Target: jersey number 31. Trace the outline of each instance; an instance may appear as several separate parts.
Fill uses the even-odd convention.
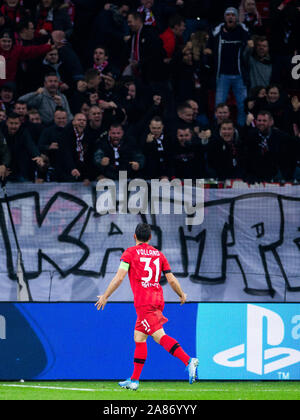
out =
[[[148,275],[147,277],[142,277],[141,279],[146,282],[150,282],[153,277],[153,270],[150,266],[150,265],[152,258],[142,257],[140,258],[140,262],[141,262],[145,263],[144,270],[145,271],[149,274]],[[155,266],[155,282],[158,282],[160,273],[160,263],[159,258],[156,258],[153,262],[153,263]]]

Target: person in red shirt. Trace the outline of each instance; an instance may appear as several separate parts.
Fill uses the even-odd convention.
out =
[[[5,58],[6,70],[6,80],[0,80],[0,86],[7,82],[14,82],[16,77],[17,69],[20,62],[39,57],[47,54],[47,53],[56,46],[49,43],[38,45],[27,46],[15,45],[13,35],[10,31],[4,30],[0,34],[0,55]]]
[[[179,15],[175,15],[170,17],[169,24],[167,28],[160,36],[163,42],[163,47],[166,53],[166,57],[165,62],[169,62],[172,58],[177,48],[184,47],[184,42],[182,37],[184,32],[186,28],[184,18]]]
[[[164,304],[163,290],[159,282],[163,272],[169,284],[175,292],[180,298],[181,305],[185,303],[187,297],[176,278],[172,273],[167,259],[163,253],[148,244],[151,238],[151,228],[149,224],[141,223],[137,225],[134,236],[136,246],[130,247],[122,254],[120,266],[115,276],[108,286],[103,295],[98,296],[98,300],[95,305],[98,310],[103,310],[110,296],[121,284],[128,272],[131,287],[134,297],[134,304],[137,315],[137,319],[134,334],[135,347],[134,358],[134,367],[133,372],[130,378],[118,383],[121,387],[133,390],[137,390],[139,386],[139,379],[145,362],[147,357],[147,339],[149,335],[168,352],[183,362],[187,368],[189,375],[189,381],[191,385],[196,379],[196,370],[199,362],[197,358],[192,358],[188,355],[184,351],[176,340],[165,333],[163,326],[168,320],[163,314]]]

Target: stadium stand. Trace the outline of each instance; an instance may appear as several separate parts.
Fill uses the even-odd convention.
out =
[[[0,104],[1,110],[0,133],[3,145],[0,155],[0,177],[11,182],[90,182],[108,175],[107,164],[117,174],[122,157],[122,167],[132,167],[127,150],[135,150],[139,169],[131,171],[130,176],[149,178],[149,167],[169,167],[164,177],[182,177],[185,172],[175,170],[190,161],[196,162],[191,176],[222,181],[237,176],[247,182],[299,182],[300,102],[300,56],[300,4],[298,0],[243,1],[171,0],[84,0],[0,0],[0,55],[6,59],[6,77],[0,80]],[[215,109],[224,102],[230,111],[225,124],[216,123]],[[110,135],[120,125],[124,134],[116,146]],[[162,125],[159,134],[149,134],[149,126],[152,121]],[[57,124],[57,111],[67,111],[68,120]],[[253,159],[271,170],[255,173]],[[40,158],[37,163],[25,149],[29,143]],[[178,130],[186,135],[178,138]],[[233,132],[224,134],[225,127]],[[18,113],[21,124],[16,124]],[[80,168],[86,167],[84,176]],[[62,167],[67,160],[69,167]]]

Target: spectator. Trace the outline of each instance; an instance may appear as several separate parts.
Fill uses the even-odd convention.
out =
[[[106,44],[107,53],[112,63],[118,67],[121,65],[120,57],[120,53],[125,47],[125,43],[129,36],[129,30],[127,22],[127,18],[129,11],[129,3],[125,0],[119,1],[119,7],[111,3],[106,3],[105,7],[97,14],[92,27],[91,33],[93,37],[89,43],[93,49],[100,45]]]
[[[106,47],[102,46],[98,46],[94,49],[93,54],[93,68],[97,70],[99,73],[101,75],[103,71],[109,64],[108,58],[108,54],[106,50]]]
[[[26,94],[18,99],[25,101],[29,107],[33,107],[37,109],[41,115],[42,121],[45,125],[49,125],[53,122],[54,114],[55,110],[57,106],[61,107],[66,110],[68,115],[68,119],[71,120],[72,116],[67,99],[64,94],[60,93],[59,88],[59,82],[58,78],[55,73],[51,73],[46,75],[44,81],[44,87],[39,88],[37,91]]]
[[[299,99],[296,95],[292,97],[291,102],[293,109],[292,118],[293,128],[293,132],[295,136],[300,137],[300,103]]]
[[[138,148],[135,140],[131,137],[125,136],[123,128],[120,124],[114,124],[110,126],[108,133],[97,146],[97,148],[94,154],[94,162],[97,173],[97,179],[105,178],[118,179],[119,175],[119,171],[127,171],[128,178],[134,178],[138,176],[141,169],[143,169],[144,161],[144,157]]]
[[[20,0],[4,0],[3,4],[0,9],[0,11],[5,20],[5,28],[14,32],[16,30],[17,26],[22,19],[27,18],[30,16],[23,6],[21,4]]]
[[[163,179],[161,178],[169,179],[171,172],[170,164],[171,144],[171,139],[168,134],[164,129],[164,125],[162,120],[159,116],[155,116],[150,120],[149,129],[145,133],[140,143],[141,143],[142,151],[145,157],[145,164],[143,172],[145,179]]]
[[[263,33],[263,29],[262,20],[260,15],[257,9],[255,0],[242,0],[239,7],[239,22],[244,24],[248,29],[250,34],[253,35],[258,34],[256,35],[260,35]]]
[[[40,154],[27,129],[23,127],[18,114],[12,113],[8,115],[8,116],[4,126],[3,127],[3,133],[7,142],[7,143],[11,157],[10,171],[9,180],[17,182],[34,181],[35,177],[34,172],[37,168],[36,164],[40,167],[44,166],[44,162]]]
[[[256,128],[249,127],[245,135],[245,155],[247,158],[245,163],[246,175],[247,179],[251,182],[276,181],[288,181],[293,179],[293,175],[295,171],[297,155],[296,154],[296,146],[295,139],[284,132],[274,127],[274,120],[272,114],[268,111],[261,110],[258,114],[256,120]]]
[[[249,38],[248,30],[242,25],[238,23],[238,13],[236,9],[231,7],[225,10],[224,17],[225,22],[216,27],[212,33],[209,42],[209,51],[214,52],[216,71],[216,96],[215,103],[218,104],[227,101],[230,88],[232,88],[237,104],[238,113],[237,122],[242,127],[245,123],[244,101],[247,95],[245,72],[243,68],[242,58],[242,54]]]
[[[102,81],[99,88],[99,103],[100,107],[104,110],[104,117],[105,121],[116,122],[122,123],[126,117],[125,113],[121,107],[122,105],[122,100],[120,92],[117,84],[119,77],[118,72],[113,69],[106,67],[102,75]]]
[[[195,114],[193,109],[191,105],[187,101],[177,106],[176,115],[172,118],[168,120],[166,125],[168,131],[174,140],[177,135],[177,130],[180,126],[180,128],[189,128],[194,134],[198,134],[201,130],[200,124],[195,120]]]
[[[99,98],[101,102],[103,101],[108,103],[112,101],[116,105],[120,104],[120,95],[118,91],[118,87],[117,84],[119,77],[119,73],[117,70],[110,67],[106,67],[102,74],[102,80],[99,87]],[[103,104],[103,107],[105,107],[105,104]]]
[[[58,30],[66,32],[71,31],[72,27],[72,23],[68,14],[67,9],[67,4],[60,0],[40,0],[40,1],[37,7],[36,17],[36,24],[35,37],[46,37],[50,35],[53,31]]]
[[[72,44],[67,40],[66,33],[60,30],[54,30],[51,35],[54,43],[54,47],[58,49],[59,59],[62,63],[63,69],[63,81],[71,87],[75,87],[78,81],[83,79],[83,75],[84,73],[81,61],[76,53],[73,48]]]
[[[57,75],[59,82],[59,88],[61,92],[66,94],[70,90],[70,86],[65,82],[68,78],[66,69],[63,63],[60,59],[58,49],[55,48],[47,53],[43,61],[40,69],[40,73],[41,81],[43,81],[46,75],[50,73],[54,73]]]
[[[109,124],[105,123],[103,119],[104,110],[102,109],[97,105],[94,105],[90,107],[88,114],[88,119],[86,131],[91,143],[93,147],[96,142],[96,141],[102,133],[107,131],[108,129]]]
[[[27,18],[26,19],[22,19],[18,24],[16,28],[15,37],[15,41],[17,45],[21,45],[26,46],[31,45],[35,45],[34,31],[35,31],[33,19]]]
[[[174,144],[172,147],[172,153],[170,158],[172,166],[172,175],[180,179],[192,179],[201,178],[204,174],[204,154],[201,153],[201,145],[200,141],[198,137],[194,135],[191,129],[187,127],[183,127],[181,128],[177,128],[176,135],[176,139]]]
[[[209,125],[208,119],[206,115],[207,114],[205,114],[199,112],[199,107],[200,109],[198,102],[193,99],[188,99],[187,98],[186,103],[190,105],[190,106],[193,110],[193,119],[198,125],[200,127]]]
[[[27,111],[28,121],[32,123],[33,124],[37,124],[42,125],[42,122],[41,117],[37,109],[31,109]]]
[[[7,116],[6,115],[6,111],[0,109],[0,125],[1,123],[1,122],[6,121]]]
[[[7,82],[0,86],[0,108],[6,112],[6,114],[10,113],[14,105],[14,101],[16,90],[15,84],[12,82]]]
[[[184,44],[183,38],[183,34],[185,30],[185,21],[183,17],[179,15],[174,16],[170,17],[168,27],[160,36],[163,42],[163,47],[165,51],[166,55],[165,63],[169,63],[176,53],[177,50],[182,51]]]
[[[16,80],[18,95],[22,95],[31,91],[35,89],[39,86],[38,82],[40,78],[40,69],[42,57],[39,56],[33,59],[21,61],[19,64],[17,73]],[[15,34],[14,32],[16,46],[17,45],[22,46],[32,46],[41,44],[41,40],[37,40],[34,36],[34,26],[33,19],[27,18],[22,20],[18,23]],[[50,50],[48,54],[51,54],[51,50]]]
[[[73,94],[71,100],[70,98],[70,103],[71,109],[73,113],[78,113],[84,103],[86,103],[90,105],[94,104],[98,104],[99,98],[99,87],[101,80],[101,76],[97,69],[91,68],[85,72],[84,79],[77,81],[77,88]]]
[[[281,130],[292,134],[292,117],[293,111],[291,103],[289,98],[282,90],[279,86],[275,84],[271,84],[266,90],[266,96],[259,98],[255,99],[255,104],[252,111],[254,115],[257,115],[258,111],[265,110],[269,111],[272,115],[274,120],[274,126]]]
[[[151,26],[156,29],[159,33],[163,32],[164,26],[164,18],[163,14],[164,11],[162,3],[156,0],[140,0],[140,5],[137,9],[137,12],[141,13],[143,17],[144,23],[147,26]]]
[[[26,121],[27,123],[27,118],[28,108],[26,102],[25,102],[21,100],[17,100],[14,105],[13,112],[19,115],[20,120],[23,125]]]
[[[217,105],[215,109],[214,120],[211,124],[213,135],[217,135],[219,133],[220,125],[224,120],[227,120],[231,118],[231,115],[229,107],[226,103],[221,103]]]
[[[2,181],[8,176],[9,172],[9,168],[11,160],[10,153],[5,137],[3,135],[2,131],[0,131],[0,180]]]
[[[85,115],[80,113],[77,113],[71,122],[63,129],[59,138],[58,144],[61,145],[61,152],[59,156],[60,161],[58,167],[59,172],[58,179],[67,182],[81,181],[88,186],[92,178],[92,170],[90,156],[90,143],[85,131],[87,123]]]
[[[51,181],[55,181],[59,180],[56,175],[61,173],[60,172],[59,164],[61,164],[61,160],[59,159],[59,155],[61,151],[60,137],[64,128],[65,128],[68,122],[68,116],[66,111],[62,108],[58,108],[54,114],[54,123],[50,126],[45,128],[42,132],[39,139],[38,144],[39,149],[44,157],[47,164],[47,171],[44,175],[43,180]]]
[[[157,33],[153,27],[144,25],[142,15],[136,12],[128,14],[128,25],[132,34],[127,42],[127,50],[125,64],[129,63],[126,69],[125,75],[133,75],[145,84],[154,84],[165,80],[165,77],[163,73],[163,65],[164,51],[162,42]]]
[[[21,61],[28,60],[39,57],[44,55],[53,48],[49,43],[40,45],[32,46],[23,46],[13,45],[13,37],[11,33],[5,30],[0,34],[0,55],[4,56],[6,63],[6,81],[10,81],[14,82],[16,77],[17,69],[18,65]],[[0,86],[2,86],[5,82],[4,80],[0,80]]]
[[[131,131],[134,132],[138,124],[141,130],[148,127],[150,119],[155,115],[162,115],[163,111],[162,98],[159,93],[159,89],[150,90],[145,91],[135,82],[134,78],[124,78],[119,90],[121,98],[121,107],[125,110],[127,118],[126,123],[127,128]]]
[[[193,98],[198,104],[203,121],[207,124],[208,104],[208,91],[211,86],[211,80],[213,69],[213,63],[212,56],[207,53],[207,49],[208,33],[204,31],[191,34],[191,40],[187,42],[182,51],[182,61],[179,60],[173,68],[173,86],[176,97],[176,102],[179,103],[189,98]]]
[[[300,27],[299,23],[300,13],[294,1],[283,1],[278,6],[278,2],[276,2],[276,6],[271,8],[270,31],[269,42],[270,40],[270,50],[273,60],[274,65],[273,82],[280,84],[286,88],[290,86],[291,80],[291,59],[295,54],[295,52],[300,50],[299,44],[300,34]]]
[[[249,41],[247,46],[244,51],[244,59],[246,63],[249,74],[250,83],[249,88],[251,89],[257,86],[262,86],[267,87],[271,83],[272,77],[273,66],[269,51],[269,43],[266,37],[262,36],[257,38],[253,41]]]
[[[234,126],[233,120],[225,119],[220,124],[219,129],[219,133],[212,138],[208,144],[207,153],[207,161],[209,169],[214,171],[210,175],[211,178],[217,178],[218,180],[235,179],[244,179],[244,170],[243,145],[238,131]]]
[[[38,113],[38,117],[39,121],[34,123],[29,119],[29,111],[27,105],[24,101],[20,100],[17,100],[14,105],[13,113],[18,114],[23,128],[26,128],[29,133],[31,138],[35,144],[36,145],[38,145],[38,141],[41,134],[41,133],[45,127],[42,123],[41,118],[37,110],[33,112]]]

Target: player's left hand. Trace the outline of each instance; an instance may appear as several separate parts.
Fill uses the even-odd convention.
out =
[[[99,295],[101,296],[96,296],[98,297],[98,301],[95,304],[96,307],[97,305],[97,310],[103,309],[101,310],[103,310],[107,302],[107,298],[104,297],[104,295]]]
[[[182,304],[186,303],[187,298],[187,294],[183,293],[183,294],[180,298],[180,305],[184,305]]]

